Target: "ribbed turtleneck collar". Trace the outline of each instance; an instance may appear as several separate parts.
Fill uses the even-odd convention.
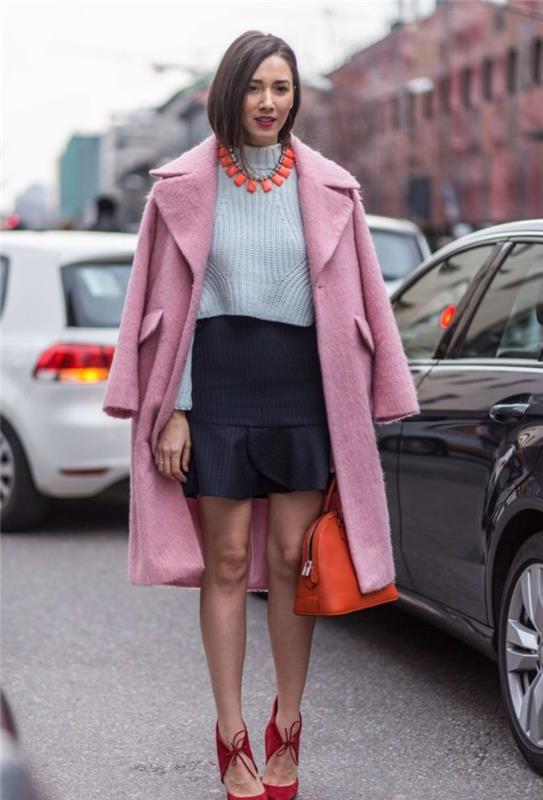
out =
[[[245,150],[248,161],[257,173],[268,171],[275,167],[280,157],[282,146],[281,142],[263,146],[257,146],[245,144]],[[236,148],[236,154],[239,158],[239,150]]]

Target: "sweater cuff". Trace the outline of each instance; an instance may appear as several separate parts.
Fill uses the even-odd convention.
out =
[[[175,408],[181,410],[190,410],[192,407],[192,354],[194,342],[194,332],[193,334],[187,356],[186,362],[176,400]]]

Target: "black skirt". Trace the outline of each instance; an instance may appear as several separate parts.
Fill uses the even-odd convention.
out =
[[[192,359],[192,409],[186,411],[191,437],[192,448],[186,483],[181,483],[185,496],[212,495],[241,499],[249,497],[265,497],[271,492],[326,489],[329,478],[331,448],[317,345],[315,324],[304,326],[271,321],[247,316],[222,315],[197,320]]]

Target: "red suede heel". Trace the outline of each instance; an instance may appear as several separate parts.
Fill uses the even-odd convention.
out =
[[[278,699],[276,695],[273,706],[272,714],[265,732],[265,749],[267,762],[275,754],[282,755],[289,751],[295,764],[298,765],[299,759],[300,737],[302,725],[302,715],[291,725],[288,734],[285,728],[286,740],[283,740],[276,724],[276,718],[278,707]],[[297,777],[293,784],[278,786],[263,782],[268,794],[269,800],[295,800],[299,786],[299,781]]]
[[[224,775],[231,762],[235,765],[236,761],[238,757],[253,777],[258,777],[258,769],[250,746],[247,728],[244,722],[244,728],[236,733],[229,748],[220,736],[219,732],[218,721],[216,727],[216,739],[217,751],[221,780],[224,784]],[[227,789],[227,800],[269,800],[267,790],[265,788],[264,792],[259,795],[241,798],[231,794]],[[252,762],[255,769],[255,773],[247,764],[244,755],[248,757]]]

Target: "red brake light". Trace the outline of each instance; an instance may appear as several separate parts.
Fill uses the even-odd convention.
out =
[[[47,379],[53,381],[66,381],[82,383],[93,383],[106,380],[108,376],[114,351],[114,346],[84,344],[56,343],[44,351],[39,357],[33,371],[35,377]]]
[[[449,327],[454,317],[456,311],[456,307],[453,303],[444,309],[441,314],[439,318],[439,323],[440,327],[445,329]]]

